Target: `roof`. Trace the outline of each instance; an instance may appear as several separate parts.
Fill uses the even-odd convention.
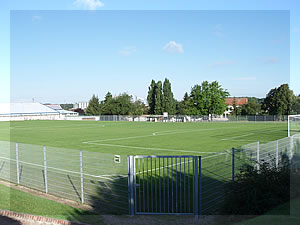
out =
[[[0,115],[16,115],[35,114],[58,114],[58,112],[42,104],[38,103],[0,103]]]
[[[46,106],[52,109],[57,110],[62,110],[62,109],[61,105],[57,104],[43,104]]]
[[[232,106],[235,102],[235,105],[243,105],[248,103],[248,98],[243,97],[243,98],[236,97],[236,98],[234,97],[232,98],[226,98],[225,102],[227,105],[231,105]]]

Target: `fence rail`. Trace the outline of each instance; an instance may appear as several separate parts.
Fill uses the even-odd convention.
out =
[[[43,192],[94,206],[97,210],[112,213],[127,213],[128,208],[127,201],[127,179],[126,181],[127,164],[126,160],[115,163],[113,154],[106,154],[76,150],[66,149],[51,147],[32,145],[2,141],[0,144],[0,178],[21,185],[38,190]]]
[[[130,167],[130,159],[127,163],[126,156],[115,162],[113,154],[108,154],[51,147],[0,141],[0,178],[24,186],[42,191],[46,193],[92,205],[96,210],[108,213],[126,214],[131,210],[135,209],[137,213],[193,213],[192,196],[195,196],[195,186],[191,185],[194,181],[193,171],[195,167],[190,156],[155,156],[135,157],[135,167]],[[292,167],[299,170],[300,166],[300,134],[263,144],[257,142],[245,145],[239,148],[208,155],[201,157],[201,162],[198,169],[201,177],[197,194],[200,198],[198,214],[215,214],[222,204],[226,195],[225,186],[228,182],[235,179],[240,167],[246,163],[256,166],[263,161],[277,166],[284,157],[290,160]],[[131,190],[127,184],[135,182],[136,191]],[[164,194],[164,190],[167,198],[158,198],[159,194]],[[156,204],[166,207],[161,210]],[[130,179],[130,175],[134,174],[134,178]],[[131,201],[133,196],[135,199],[135,203]],[[145,183],[152,186],[144,187]],[[135,169],[129,175],[130,169]],[[147,200],[143,199],[149,193]]]
[[[162,115],[106,115],[99,115],[99,121],[135,121],[142,122],[140,121],[147,122],[145,121],[152,122],[206,122],[210,121],[221,122],[272,122],[287,121],[289,116],[266,115],[238,115],[240,116],[229,115],[225,116],[221,115],[214,115],[210,116],[204,115],[199,116],[187,115],[170,115],[166,117]]]

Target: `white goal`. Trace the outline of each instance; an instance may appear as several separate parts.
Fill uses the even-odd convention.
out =
[[[288,118],[288,137],[296,134],[300,134],[300,115],[289,115]]]

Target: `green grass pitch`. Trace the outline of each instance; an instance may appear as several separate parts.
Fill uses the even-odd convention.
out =
[[[218,152],[228,149],[257,141],[263,143],[282,138],[287,136],[287,123],[247,123],[227,122],[177,123],[126,122],[110,122],[88,121],[24,121],[20,122],[0,122],[0,140],[56,147],[122,155],[205,155],[205,153]]]
[[[113,206],[119,206],[127,212],[127,155],[189,155],[208,156],[208,154],[220,152],[258,141],[264,143],[283,138],[287,136],[287,123],[279,122],[266,123],[228,122],[171,123],[131,122],[70,121],[25,121],[21,122],[0,123],[0,141],[19,142],[20,177],[22,185],[44,191],[43,168],[43,145],[47,146],[48,189],[51,194],[75,200],[80,202],[79,152],[75,150],[83,150],[84,190],[86,201],[97,199],[102,207],[107,202],[108,208],[112,206],[112,202],[119,202]],[[211,158],[203,160],[203,201],[206,208],[213,206],[212,198],[216,190],[217,183],[221,193],[220,185],[231,179],[231,156],[227,154],[217,158]],[[2,142],[3,149],[11,149],[8,156],[4,151],[0,152],[1,177],[16,183],[15,146]],[[174,171],[176,166],[184,168],[184,163],[165,160],[165,164],[172,166],[162,171],[169,176],[170,183],[174,183],[173,178],[181,173]],[[146,179],[151,179],[150,174],[157,172],[162,165],[156,165],[152,159],[153,164],[145,170],[150,171]],[[121,163],[113,163],[113,155],[121,155]],[[108,187],[117,197],[113,200],[111,195],[104,195]],[[117,210],[109,213],[119,213],[121,209],[117,208]],[[7,158],[13,159],[9,163]],[[149,189],[143,190],[148,193]],[[155,174],[154,178],[159,179]],[[67,150],[72,149],[76,151]]]

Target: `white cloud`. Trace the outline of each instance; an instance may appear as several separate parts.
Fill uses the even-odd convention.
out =
[[[275,64],[280,62],[280,59],[275,57],[271,58],[265,58],[261,59],[261,62],[264,64]]]
[[[240,81],[252,81],[258,79],[255,77],[235,77],[237,78],[233,78],[233,80]]]
[[[176,41],[169,41],[163,48],[164,51],[176,53],[183,53],[184,51],[182,45],[179,43],[174,42]]]
[[[95,10],[100,7],[103,7],[104,5],[101,1],[97,0],[75,0],[74,4],[78,7],[81,7],[85,9],[91,10]]]
[[[120,54],[124,56],[128,56],[134,53],[135,51],[136,53],[136,47],[126,47],[119,51]]]
[[[235,61],[231,60],[226,60],[222,61],[218,61],[210,65],[210,67],[216,67],[223,66],[232,65],[236,63]]]

